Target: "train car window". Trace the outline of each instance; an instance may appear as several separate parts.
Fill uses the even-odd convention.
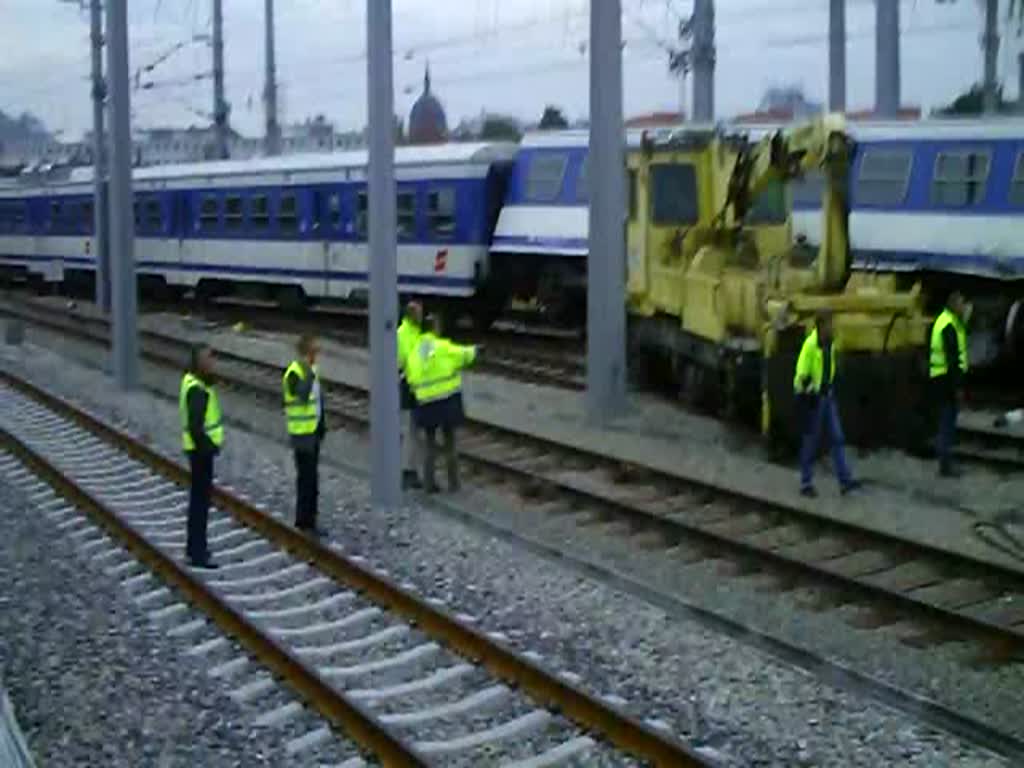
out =
[[[146,200],[145,208],[146,218],[146,228],[157,233],[163,229],[163,218],[161,205],[159,200],[155,199]]]
[[[576,199],[581,202],[587,202],[589,199],[589,167],[588,156],[584,156],[577,176],[575,189],[576,195]]]
[[[1012,205],[1020,206],[1024,206],[1024,152],[1021,152],[1016,159],[1014,174],[1011,181],[1009,200]]]
[[[990,156],[988,152],[957,151],[959,152],[940,152],[936,159],[934,177],[932,185],[932,202],[938,206],[961,207],[978,204],[983,200],[990,167]]]
[[[82,203],[81,212],[81,225],[84,232],[91,232],[94,224],[94,210],[92,201],[86,201]]]
[[[59,226],[61,214],[61,203],[58,201],[51,201],[50,208],[49,229],[57,229]]]
[[[415,192],[398,192],[396,200],[397,224],[397,237],[401,239],[410,239],[415,236],[416,200]]]
[[[637,172],[634,168],[627,171],[627,183],[628,205],[629,219],[634,221],[637,217],[638,207]]]
[[[342,209],[341,202],[341,195],[338,191],[328,194],[327,203],[327,208],[328,220],[332,229],[336,231],[340,229],[341,225],[341,213]]]
[[[651,170],[653,201],[651,211],[653,225],[674,226],[695,224],[698,220],[698,209],[696,171],[692,164],[655,164]]]
[[[243,210],[242,199],[240,195],[228,195],[225,199],[225,209],[224,213],[225,229],[229,230],[236,231],[242,228],[243,220]]]
[[[142,227],[142,203],[136,199],[133,204],[134,231],[140,231]]]
[[[357,194],[357,202],[355,226],[357,237],[364,239],[367,237],[368,227],[368,201],[367,192],[362,191]]]
[[[281,233],[292,234],[298,231],[298,222],[297,201],[295,193],[286,193],[281,196],[278,214],[278,225]]]
[[[212,194],[202,195],[200,210],[199,229],[208,231],[215,229],[219,223],[220,205],[218,197]]]
[[[529,201],[540,202],[550,202],[556,200],[562,188],[568,157],[564,154],[545,153],[536,155],[530,160],[526,175],[525,196]]]
[[[865,205],[891,206],[900,204],[906,199],[913,158],[911,150],[890,150],[868,149],[863,156],[855,186],[855,193],[858,203]]]
[[[824,191],[824,175],[818,171],[813,171],[806,174],[800,179],[792,183],[793,206],[817,208],[821,208]]]
[[[254,230],[261,231],[268,230],[270,221],[268,199],[265,194],[254,195],[250,198],[249,217],[250,224]]]
[[[746,217],[746,223],[752,225],[777,225],[785,223],[788,212],[786,202],[786,191],[784,183],[774,179],[755,197]]]
[[[455,217],[456,211],[456,193],[453,187],[429,190],[427,197],[427,218],[429,231],[435,238],[449,238],[455,235],[456,223]]]

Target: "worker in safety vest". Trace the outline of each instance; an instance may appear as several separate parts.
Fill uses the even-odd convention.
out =
[[[192,566],[204,569],[214,569],[218,566],[211,560],[207,542],[207,526],[214,470],[214,458],[219,452],[224,439],[221,410],[214,384],[214,353],[208,346],[197,346],[192,349],[189,370],[185,373],[181,382],[179,397],[179,410],[183,448],[189,459],[191,480],[188,511],[186,557]]]
[[[835,387],[838,351],[833,336],[831,312],[823,311],[817,314],[814,329],[805,338],[797,362],[794,380],[794,388],[798,404],[798,413],[803,420],[800,454],[801,494],[808,497],[818,496],[813,484],[813,465],[818,453],[819,439],[823,426],[828,430],[834,467],[843,496],[861,484],[853,479],[845,457],[844,438],[834,391]]]
[[[419,450],[419,438],[414,419],[414,413],[416,402],[412,391],[408,384],[406,372],[408,356],[415,347],[422,331],[423,313],[421,302],[413,300],[406,305],[404,315],[397,331],[397,361],[400,379],[400,407],[402,412],[401,431],[401,442],[403,466],[402,479],[403,488],[421,488],[418,472]]]
[[[439,316],[431,315],[427,317],[426,326],[406,360],[406,376],[417,403],[415,413],[416,425],[425,432],[425,444],[423,482],[426,490],[432,493],[438,490],[434,477],[437,429],[441,429],[444,435],[444,447],[447,465],[449,490],[456,491],[459,487],[455,432],[464,419],[461,389],[462,379],[461,370],[474,362],[477,352],[476,347],[458,345],[441,337],[441,321]]]
[[[933,325],[930,342],[930,360],[929,371],[933,396],[938,412],[938,426],[936,442],[936,451],[939,462],[939,475],[947,477],[959,477],[959,469],[953,464],[952,455],[959,405],[963,390],[963,380],[968,368],[966,320],[967,307],[962,294],[952,290],[945,303],[945,307]]]
[[[296,473],[296,500],[295,525],[299,530],[318,536],[325,536],[327,532],[317,526],[318,490],[318,464],[321,444],[326,432],[326,422],[321,383],[316,363],[319,351],[319,342],[313,334],[302,334],[297,343],[298,357],[288,365],[282,377],[283,402],[287,429],[293,450]]]

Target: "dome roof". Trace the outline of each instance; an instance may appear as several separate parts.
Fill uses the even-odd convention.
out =
[[[439,100],[430,91],[430,74],[428,65],[424,78],[424,90],[412,107],[409,119],[408,139],[410,143],[417,144],[442,142],[446,140],[448,135],[446,114]]]

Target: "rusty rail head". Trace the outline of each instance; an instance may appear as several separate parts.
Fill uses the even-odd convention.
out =
[[[120,542],[137,558],[169,584],[179,590],[197,608],[209,617],[226,633],[232,636],[319,712],[364,748],[373,753],[387,766],[410,768],[428,765],[427,760],[401,741],[357,704],[349,700],[319,677],[316,672],[219,597],[216,590],[208,586],[155,547],[92,495],[71,481],[45,459],[12,434],[0,427],[0,443],[16,456],[60,495],[87,513],[114,538]]]
[[[623,713],[536,663],[524,658],[505,645],[489,638],[482,632],[456,619],[452,614],[417,597],[382,575],[373,572],[261,511],[228,491],[214,487],[213,501],[241,521],[299,557],[314,563],[319,570],[354,589],[437,638],[464,657],[478,661],[495,675],[527,691],[532,697],[561,712],[585,729],[594,732],[623,750],[660,766],[706,768],[718,763],[701,755],[671,735],[659,731]],[[189,472],[184,467],[138,442],[128,435],[98,420],[67,402],[6,371],[0,370],[0,380],[42,402],[48,407],[70,418],[183,487],[189,486]]]

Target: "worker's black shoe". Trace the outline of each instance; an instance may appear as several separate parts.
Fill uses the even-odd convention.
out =
[[[862,489],[863,485],[861,481],[857,480],[852,480],[840,489],[841,495],[845,496],[851,493]]]
[[[419,489],[423,487],[420,481],[417,473],[413,470],[404,470],[402,477],[402,487],[404,490],[415,489]]]
[[[800,494],[805,497],[810,498],[816,498],[818,495],[816,489],[812,486],[803,486],[800,490]]]
[[[200,560],[199,561],[189,558],[188,561],[189,566],[198,570],[215,570],[219,568],[219,565],[210,559]]]

